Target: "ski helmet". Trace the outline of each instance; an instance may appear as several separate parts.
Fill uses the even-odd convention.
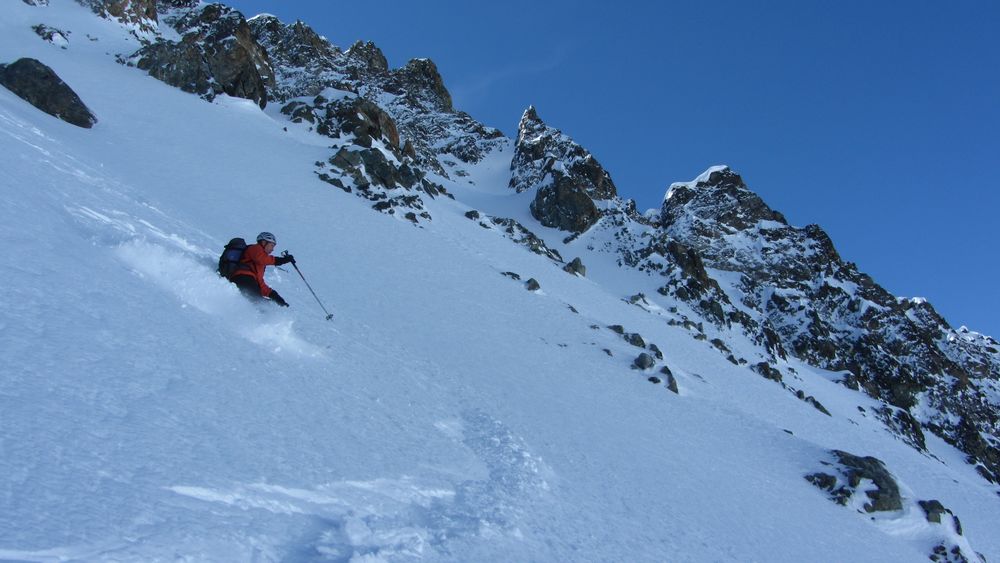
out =
[[[276,245],[276,239],[274,235],[269,232],[261,232],[257,237],[257,242],[263,241],[272,243]]]

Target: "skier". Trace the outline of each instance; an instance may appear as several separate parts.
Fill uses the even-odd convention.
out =
[[[266,266],[271,265],[279,266],[288,263],[295,263],[294,257],[289,254],[277,257],[271,256],[276,244],[276,239],[271,232],[261,232],[257,237],[257,244],[248,246],[244,252],[238,270],[231,276],[230,280],[237,285],[243,294],[252,299],[262,299],[266,298],[283,307],[288,307],[289,305],[278,292],[268,286],[263,279]]]

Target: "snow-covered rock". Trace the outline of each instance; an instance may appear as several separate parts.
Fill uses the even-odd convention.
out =
[[[243,14],[221,4],[208,4],[199,9],[174,10],[174,17],[163,18],[181,35],[180,41],[161,38],[139,50],[129,58],[129,63],[149,72],[152,76],[188,92],[199,94],[210,100],[221,94],[253,100],[263,109],[267,104],[268,90],[273,88],[274,76],[267,53],[255,40]]]
[[[81,4],[89,8],[96,14],[102,17],[114,19],[130,27],[134,27],[145,32],[156,30],[158,20],[157,9],[158,0],[76,0]]]
[[[532,215],[543,225],[575,233],[586,231],[603,216],[594,200],[609,200],[617,196],[617,190],[610,176],[590,153],[563,133],[546,125],[539,117],[534,107],[529,107],[523,114],[519,126],[514,158],[511,164],[512,175],[509,186],[519,193],[536,189],[531,208]]]
[[[784,350],[811,364],[835,371],[847,371],[869,394],[913,413],[924,427],[961,448],[976,460],[985,477],[1000,483],[1000,403],[997,398],[1000,351],[991,339],[958,333],[925,301],[897,299],[850,263],[842,260],[826,232],[814,224],[801,228],[790,226],[781,214],[771,209],[728,167],[714,167],[693,182],[673,184],[667,192],[659,218],[659,231],[697,252],[708,268],[738,274],[739,282],[727,292],[738,297],[750,319],[774,330]]]
[[[392,117],[398,129],[401,146],[411,146],[412,155],[421,167],[447,178],[454,174],[463,175],[464,165],[478,163],[488,154],[503,147],[508,141],[498,130],[482,125],[463,112],[454,110],[450,94],[433,61],[415,58],[400,69],[390,69],[384,55],[375,43],[357,41],[344,52],[301,22],[286,25],[273,16],[262,15],[251,19],[250,24],[256,38],[268,51],[274,64],[277,79],[272,95],[283,102],[320,95],[327,89],[350,92],[378,106]]]

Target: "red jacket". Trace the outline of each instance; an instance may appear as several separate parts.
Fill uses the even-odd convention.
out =
[[[258,243],[247,247],[243,254],[240,264],[240,269],[235,273],[233,277],[242,276],[252,276],[257,282],[262,296],[269,297],[273,290],[264,282],[264,274],[266,266],[275,264],[275,257],[268,254],[264,249],[263,245]]]

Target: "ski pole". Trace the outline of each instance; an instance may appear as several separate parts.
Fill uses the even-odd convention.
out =
[[[296,262],[292,262],[293,266],[303,280],[306,285],[323,310],[327,315],[325,320],[332,320],[333,316],[332,314],[328,312],[302,273],[297,266]],[[289,254],[287,251],[283,251],[283,256],[287,256]]]

